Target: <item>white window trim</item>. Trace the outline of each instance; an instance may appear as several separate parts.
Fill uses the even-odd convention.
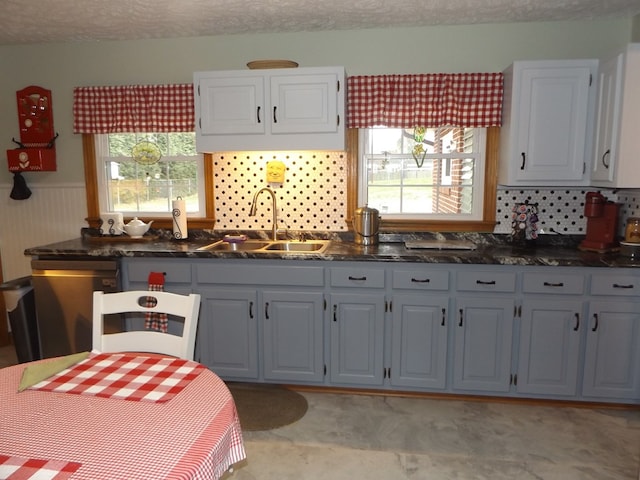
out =
[[[99,208],[100,212],[111,212],[108,195],[108,178],[107,178],[104,158],[107,156],[103,153],[108,151],[108,134],[94,134],[96,158],[96,171]],[[187,216],[200,217],[205,217],[206,215],[204,159],[202,154],[198,154],[197,170],[198,180],[198,211],[189,211]],[[152,218],[164,218],[171,216],[171,212],[127,212],[127,215],[136,216],[142,216]]]
[[[476,162],[474,173],[472,213],[466,214],[384,214],[384,219],[395,220],[430,220],[460,222],[479,221],[483,220],[484,202],[484,190],[486,167],[486,128],[476,128],[474,138],[474,152],[464,154],[468,157],[473,156]],[[358,171],[362,173],[358,174],[358,205],[367,205],[367,176],[362,172],[368,172],[364,153],[366,149],[366,139],[365,129],[359,129],[358,136],[358,149],[359,153],[358,164]],[[427,154],[426,158],[460,158],[460,152],[452,154]]]

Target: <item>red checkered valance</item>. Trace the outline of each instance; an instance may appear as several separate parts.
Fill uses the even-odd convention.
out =
[[[418,126],[433,128],[443,126],[476,127],[500,126],[503,94],[503,73],[464,73],[460,74],[423,74],[356,76],[349,77],[347,83],[347,103],[348,107],[347,128],[365,128],[377,126],[386,126],[392,128],[411,128]]]
[[[74,88],[74,102],[73,106],[74,122],[74,133],[117,133],[140,132],[182,132],[195,130],[193,84],[168,84],[166,85],[136,85],[80,87]]]

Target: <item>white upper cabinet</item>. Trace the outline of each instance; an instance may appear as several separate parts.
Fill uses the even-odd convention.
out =
[[[595,83],[598,60],[516,61],[505,72],[503,115],[503,124],[501,128],[499,182],[504,185],[525,186],[559,186],[588,185],[589,181],[591,150],[591,134],[594,122],[596,92]]]
[[[202,152],[246,150],[345,150],[345,71],[343,67],[320,67],[314,68],[199,72],[194,73],[195,95],[196,137],[197,150]]]
[[[593,166],[591,177],[593,186],[617,188],[640,188],[640,171],[638,164],[640,145],[640,137],[638,129],[640,122],[640,44],[630,44],[623,52],[603,62],[599,72],[599,90]]]

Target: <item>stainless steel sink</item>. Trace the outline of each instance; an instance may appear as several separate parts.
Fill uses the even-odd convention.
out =
[[[321,253],[325,251],[330,244],[330,240],[319,240],[297,241],[290,240],[274,241],[251,239],[238,243],[229,243],[222,240],[200,247],[195,250],[200,251],[237,252],[264,253],[275,253],[279,252],[284,253]]]
[[[329,246],[330,242],[329,240],[310,240],[306,241],[281,241],[273,242],[264,248],[265,251],[272,251],[291,252],[302,253],[306,252],[313,253],[322,253]]]
[[[205,246],[197,248],[197,251],[225,251],[229,252],[240,251],[256,251],[270,244],[272,242],[265,240],[250,240],[238,243],[231,243],[221,240]]]

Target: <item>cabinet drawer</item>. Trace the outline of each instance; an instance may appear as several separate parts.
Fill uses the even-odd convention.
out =
[[[156,261],[135,261],[127,265],[127,273],[130,282],[148,282],[149,272],[163,272],[165,275],[165,283],[191,283],[191,263],[169,262],[160,262]]]
[[[448,290],[449,286],[449,271],[431,271],[427,269],[423,270],[393,270],[392,285],[394,289],[407,289],[430,290]]]
[[[592,274],[590,294],[595,295],[635,296],[640,295],[640,276],[628,274],[629,275],[617,275],[597,274]]]
[[[275,285],[306,286],[324,286],[324,269],[320,267],[288,266],[264,266],[243,264],[237,264],[231,265],[197,265],[196,282],[205,284],[242,285]]]
[[[584,290],[585,279],[583,275],[575,274],[558,274],[554,272],[546,273],[525,273],[523,277],[523,291],[526,293],[565,294],[582,294]]]
[[[457,290],[464,291],[474,291],[483,292],[487,291],[496,292],[515,292],[516,277],[515,273],[506,272],[484,271],[472,271],[468,272],[460,271],[457,274]]]
[[[355,287],[378,288],[384,288],[385,284],[385,271],[382,269],[375,269],[356,267],[349,267],[345,268],[330,268],[330,285],[333,287]]]

